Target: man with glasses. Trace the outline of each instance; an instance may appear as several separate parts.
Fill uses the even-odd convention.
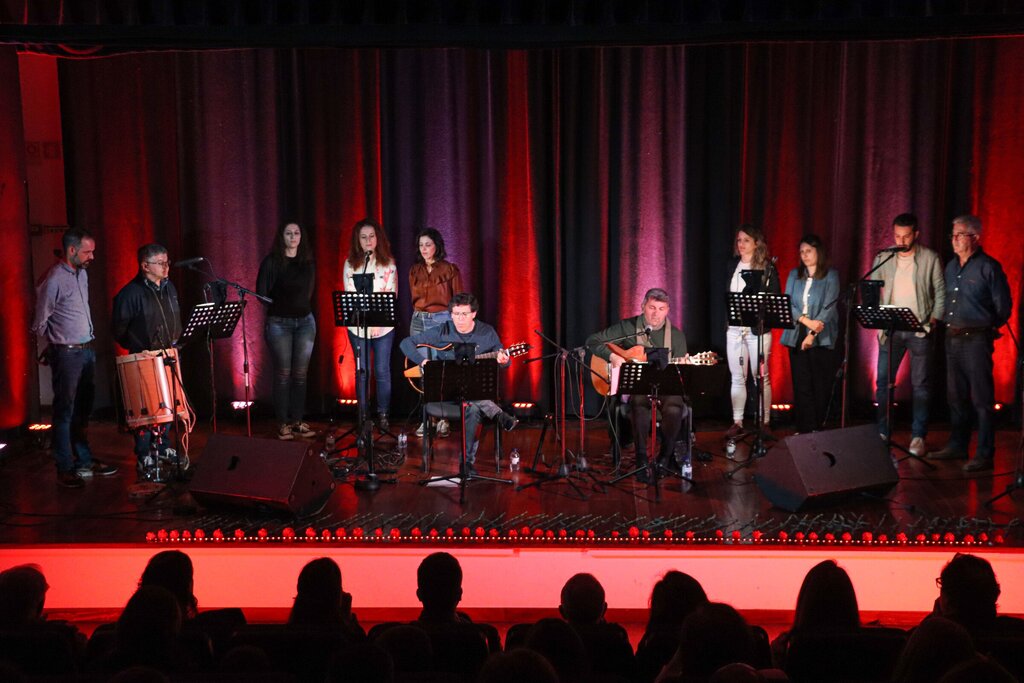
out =
[[[171,348],[182,332],[180,308],[176,289],[168,277],[170,263],[167,250],[163,245],[152,243],[139,248],[137,255],[139,266],[139,273],[118,292],[114,299],[112,320],[114,340],[131,354],[142,353],[157,355],[158,350]],[[162,455],[167,450],[166,423],[153,429],[147,427],[136,430],[134,435],[138,474],[144,477],[154,435],[159,440],[157,450]]]
[[[431,360],[455,360],[455,344],[474,344],[476,354],[496,352],[498,364],[506,368],[511,361],[495,329],[489,324],[475,320],[479,305],[475,296],[470,293],[456,293],[449,302],[448,309],[452,320],[404,339],[399,346],[407,358],[421,366]],[[477,447],[476,430],[481,420],[481,415],[494,419],[507,431],[514,429],[518,422],[514,416],[505,412],[493,400],[470,401],[466,408],[464,430],[466,445],[466,459],[469,475],[477,474],[474,466]]]
[[[44,362],[51,367],[53,394],[53,455],[56,462],[58,485],[69,488],[81,488],[84,484],[83,477],[108,476],[116,473],[118,468],[93,460],[86,435],[86,431],[95,393],[95,352],[93,348],[94,334],[89,301],[88,269],[95,256],[95,240],[87,230],[71,227],[62,237],[63,258],[52,266],[37,288],[36,308],[31,330],[48,341]]]
[[[916,216],[904,212],[893,219],[894,246],[906,250],[892,254],[880,253],[875,259],[875,277],[884,282],[881,304],[910,308],[925,328],[925,332],[895,331],[892,341],[892,368],[896,373],[906,353],[910,355],[913,404],[912,437],[908,451],[918,457],[924,457],[927,451],[925,440],[927,435],[930,398],[930,369],[933,326],[943,318],[945,306],[945,288],[941,259],[937,253],[918,242],[919,233]],[[882,436],[888,438],[889,428],[886,422],[887,393],[890,380],[888,376],[889,348],[886,332],[881,329],[878,334],[879,348],[877,362],[876,402],[878,407],[877,420]]]
[[[951,415],[951,435],[946,448],[928,455],[929,459],[944,460],[967,459],[972,423],[972,411],[977,420],[978,439],[975,457],[962,467],[966,473],[993,469],[994,443],[994,415],[993,342],[999,335],[998,331],[1009,319],[1012,302],[1007,278],[999,262],[984,252],[980,244],[982,225],[978,216],[964,215],[954,219],[952,237],[954,257],[945,268],[946,302],[945,322],[946,326],[947,394]]]

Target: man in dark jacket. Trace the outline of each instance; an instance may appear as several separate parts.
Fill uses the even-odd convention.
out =
[[[181,334],[181,315],[176,289],[168,278],[169,264],[168,252],[164,246],[155,243],[145,245],[138,250],[139,273],[118,292],[114,299],[112,320],[114,339],[130,353],[156,356],[171,348]],[[159,455],[164,455],[167,449],[166,430],[167,423],[139,428],[135,432],[135,452],[137,459],[137,470],[144,478],[147,474],[147,467],[153,465],[153,443]]]

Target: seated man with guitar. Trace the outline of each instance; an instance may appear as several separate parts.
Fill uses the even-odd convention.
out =
[[[586,347],[596,358],[593,366],[605,365],[604,372],[599,371],[610,383],[612,372],[628,361],[646,361],[646,350],[653,348],[668,348],[672,363],[684,362],[687,357],[687,343],[683,331],[673,327],[669,321],[670,301],[668,293],[659,287],[648,290],[643,300],[641,315],[623,320],[586,338]],[[673,449],[680,430],[689,409],[681,396],[662,396],[661,401],[661,428],[662,440],[657,464],[673,468]],[[647,395],[632,395],[629,400],[636,451],[637,468],[648,465],[647,444],[643,435],[650,432],[651,410]],[[637,474],[637,480],[647,482],[648,475],[646,469]],[[607,393],[607,388],[602,392],[598,378],[594,378],[594,386],[601,393]]]
[[[500,366],[507,367],[512,357],[503,347],[496,331],[491,325],[476,320],[478,301],[472,293],[457,293],[450,299],[448,307],[452,320],[404,339],[400,345],[402,352],[420,367],[431,360],[455,360],[455,344],[474,344],[477,359],[492,357],[497,359]],[[471,401],[467,406],[465,414],[465,430],[467,465],[472,475],[477,447],[476,430],[482,415],[496,419],[507,432],[517,427],[518,421],[513,415],[506,413],[493,401]]]

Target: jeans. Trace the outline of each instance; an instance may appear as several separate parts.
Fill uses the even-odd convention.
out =
[[[747,399],[747,390],[746,386],[748,367],[756,385],[760,374],[751,365],[751,361],[756,362],[757,356],[757,334],[746,328],[730,326],[727,330],[726,341],[727,359],[731,377],[731,399],[734,422],[742,423]],[[771,393],[770,378],[767,371],[771,348],[772,337],[770,333],[765,333],[762,348],[764,364],[763,407],[762,421],[767,424],[771,414]]]
[[[449,312],[446,310],[431,313],[423,311],[414,311],[410,324],[410,336],[417,334],[421,332],[441,325],[452,320]]]
[[[685,404],[682,396],[669,395],[661,397],[661,408],[660,430],[662,439],[657,459],[664,464],[671,460],[682,424],[689,413],[689,407]],[[632,395],[629,402],[631,411],[637,467],[647,466],[648,462],[647,448],[651,429],[651,407],[647,395]]]
[[[923,437],[927,436],[930,398],[930,381],[931,337],[917,337],[914,332],[904,331],[895,331],[892,340],[892,368],[896,373],[905,355],[909,351],[911,359],[911,378],[913,389],[913,404],[912,437]],[[889,356],[888,343],[880,344],[877,362],[876,398],[877,408],[877,420],[880,433],[888,436],[888,428],[886,424],[886,409],[887,387],[889,382],[887,365]]]
[[[971,333],[962,336],[946,336],[947,377],[947,397],[950,405],[951,423],[950,446],[966,452],[969,444],[972,424],[972,414],[977,419],[978,436],[976,458],[984,460],[994,457],[994,410],[993,343],[986,333]]]
[[[369,339],[369,348],[372,354],[372,367],[376,379],[377,397],[377,409],[379,414],[389,414],[391,395],[391,383],[390,360],[395,334],[393,330],[380,337]],[[366,340],[349,332],[349,337],[357,362],[357,367],[361,367],[363,346]],[[358,400],[365,405],[367,398],[364,394],[362,381],[357,376],[357,392]]]
[[[490,400],[471,401],[466,405],[464,432],[466,443],[466,459],[469,464],[474,464],[479,443],[476,437],[477,428],[485,416],[492,419],[504,412],[497,404]]]
[[[289,424],[301,421],[305,411],[306,393],[308,368],[316,334],[316,323],[312,313],[302,318],[268,316],[265,327],[265,338],[271,350],[274,368],[273,402],[276,420],[281,424]]]
[[[53,405],[53,454],[58,472],[69,472],[79,468],[86,468],[92,466],[92,456],[87,440],[86,431],[95,396],[95,353],[92,348],[72,349],[52,345],[49,349],[49,363],[52,371]]]

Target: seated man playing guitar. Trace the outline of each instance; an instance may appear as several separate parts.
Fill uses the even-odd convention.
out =
[[[435,360],[455,360],[454,348],[455,344],[474,344],[477,358],[491,353],[502,367],[507,367],[511,359],[509,354],[503,347],[495,329],[487,323],[476,321],[476,315],[479,305],[475,295],[468,293],[457,293],[451,299],[448,306],[452,320],[404,339],[399,346],[406,357],[421,366],[430,361],[432,350]],[[470,401],[466,407],[464,428],[465,432],[467,465],[472,473],[477,448],[476,429],[481,420],[481,414],[498,420],[499,424],[507,431],[514,429],[518,422],[514,416],[506,413],[493,401]]]
[[[668,292],[659,288],[653,288],[646,293],[642,305],[642,314],[624,320],[589,336],[586,341],[586,347],[594,355],[608,362],[610,367],[616,369],[628,359],[613,351],[610,347],[617,346],[631,351],[628,360],[645,360],[636,347],[655,348],[667,348],[674,363],[687,358],[687,345],[684,333],[669,322],[670,302]],[[657,463],[666,467],[673,467],[673,449],[683,422],[689,410],[682,396],[662,396],[661,401],[661,428],[662,440]],[[629,402],[635,439],[637,467],[645,467],[648,461],[646,440],[643,435],[650,432],[651,410],[647,395],[631,395]],[[647,474],[645,470],[637,474],[638,480],[647,482]]]

